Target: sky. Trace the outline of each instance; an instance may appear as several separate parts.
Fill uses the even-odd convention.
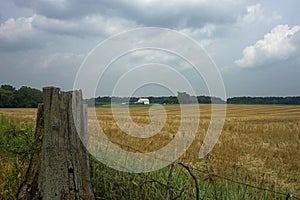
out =
[[[296,0],[288,0],[282,1],[266,0],[262,1],[256,0],[172,0],[168,1],[150,0],[88,0],[84,1],[74,0],[0,0],[0,84],[10,84],[18,88],[24,85],[40,89],[45,86],[53,85],[66,90],[71,90],[80,67],[91,51],[100,43],[117,34],[143,27],[156,27],[169,29],[185,35],[198,43],[205,51],[215,64],[222,78],[227,97],[238,96],[300,96],[300,11],[300,2]],[[98,87],[96,95],[109,95],[110,87],[116,84],[127,67],[155,61],[170,65],[179,65],[174,68],[184,75],[192,85],[198,95],[207,94],[207,87],[204,81],[194,77],[193,71],[183,71],[186,64],[166,52],[159,53],[148,50],[130,54],[112,65]],[[167,87],[152,86],[147,85],[135,94],[146,95],[166,95],[171,94]],[[154,66],[149,68],[157,74],[163,74],[164,67]],[[161,77],[168,80],[167,74]]]

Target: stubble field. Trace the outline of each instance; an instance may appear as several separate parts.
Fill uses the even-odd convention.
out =
[[[203,159],[198,159],[199,151],[210,122],[211,112],[211,105],[199,105],[201,115],[198,132],[192,144],[184,154],[180,158],[181,161],[202,170],[222,176],[263,187],[269,188],[273,190],[290,191],[299,196],[300,191],[300,106],[255,105],[227,105],[227,114],[222,133],[216,145],[210,154]],[[127,150],[143,152],[150,152],[161,148],[170,142],[174,137],[178,130],[180,122],[180,107],[176,105],[165,105],[167,116],[166,122],[160,132],[154,136],[147,139],[138,138],[127,135],[120,130],[113,118],[112,113],[110,108],[96,108],[97,116],[101,127],[110,140]],[[18,123],[34,125],[35,121],[36,109],[0,109],[0,113],[15,119]],[[130,107],[130,114],[134,122],[142,126],[150,124],[149,107],[144,107]]]

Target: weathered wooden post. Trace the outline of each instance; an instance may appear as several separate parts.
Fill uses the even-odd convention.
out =
[[[32,156],[23,184],[19,187],[18,198],[22,199],[94,199],[90,179],[89,171],[88,154],[84,144],[87,140],[87,106],[83,104],[82,94],[81,91],[63,92],[58,88],[50,87],[43,88],[44,105],[39,105],[38,110],[36,131],[35,150]]]

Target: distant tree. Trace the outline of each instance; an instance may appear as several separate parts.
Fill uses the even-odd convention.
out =
[[[10,85],[1,85],[1,89],[3,89],[7,91],[14,92],[16,91],[15,87],[14,87]]]
[[[17,90],[12,86],[10,85],[2,85],[0,88],[0,107],[3,108],[22,108],[20,107],[26,108],[31,107],[29,108],[36,107],[37,107],[38,103],[42,103],[42,92],[39,90],[24,86]]]
[[[0,88],[0,106],[1,108],[8,107],[16,107],[15,102],[15,98],[16,90],[13,86],[7,85],[2,85]]]
[[[298,96],[294,97],[238,97],[228,98],[227,101],[228,104],[274,104],[293,105],[300,105],[300,97]]]
[[[211,102],[211,97],[205,96],[198,96],[197,98],[199,103],[204,104],[210,104]]]
[[[165,97],[164,100],[163,104],[164,103],[169,104],[178,104],[178,99],[176,97],[170,96],[169,97]]]
[[[189,95],[188,93],[184,92],[178,92],[177,94],[178,102],[181,104],[190,104],[197,103],[197,99],[194,97]]]
[[[96,98],[96,101],[100,103],[111,103],[111,97],[107,96],[102,97],[98,96],[100,97]]]
[[[41,103],[43,99],[42,98],[42,92],[39,90],[24,86],[22,86],[16,93],[15,98],[17,105],[17,107],[30,108],[37,107],[38,103]]]

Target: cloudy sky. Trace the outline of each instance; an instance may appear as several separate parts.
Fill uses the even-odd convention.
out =
[[[223,79],[227,96],[291,96],[300,95],[300,11],[300,2],[296,0],[275,1],[271,0],[260,1],[256,0],[185,0],[162,1],[156,0],[46,0],[0,0],[0,84],[10,84],[18,87],[25,85],[40,89],[44,86],[51,85],[59,86],[65,90],[72,89],[77,71],[87,55],[97,45],[109,37],[125,31],[143,27],[159,27],[175,30],[192,38],[202,46],[218,67]],[[123,58],[124,62],[119,67],[124,66],[133,60]],[[117,66],[113,69],[118,70]]]

